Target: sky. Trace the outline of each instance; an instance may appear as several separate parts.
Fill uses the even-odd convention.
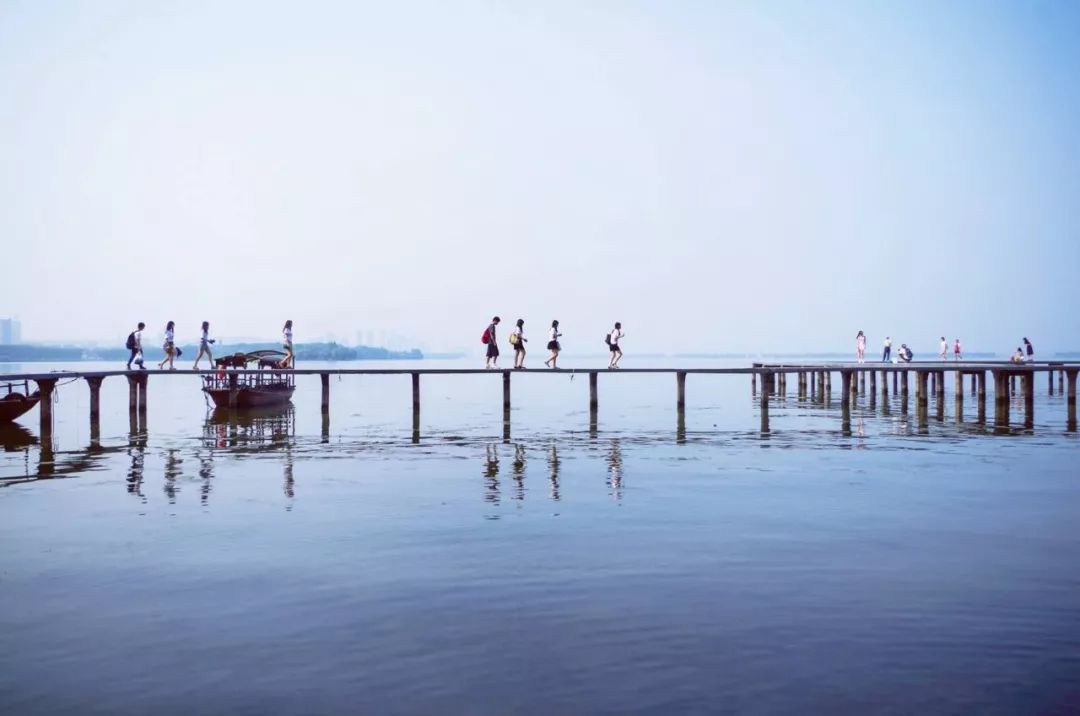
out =
[[[205,2],[0,0],[0,314],[20,317],[24,339],[118,342],[142,319],[154,334],[175,319],[181,340],[193,340],[203,319],[217,335],[277,339],[285,318],[294,320],[297,342],[331,337],[355,345],[358,332],[398,335],[427,350],[483,351],[479,338],[490,317],[522,318],[540,346],[552,319],[560,319],[567,351],[598,352],[613,321],[623,322],[625,352],[783,352],[852,350],[858,329],[877,347],[885,335],[927,353],[942,335],[961,338],[968,350],[1008,353],[1026,334],[1041,351],[1080,349],[1080,132],[1080,4],[1069,2],[459,2]]]

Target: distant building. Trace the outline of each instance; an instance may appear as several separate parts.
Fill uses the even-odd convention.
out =
[[[21,343],[21,324],[17,319],[11,318],[0,319],[0,345],[12,345]]]

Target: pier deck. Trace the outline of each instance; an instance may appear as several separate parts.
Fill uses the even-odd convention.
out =
[[[686,381],[687,375],[751,375],[751,394],[760,397],[761,431],[769,432],[769,403],[771,398],[786,399],[788,376],[795,376],[797,399],[831,404],[832,375],[841,375],[840,403],[843,431],[850,431],[850,412],[861,396],[866,396],[873,407],[878,396],[878,378],[882,400],[889,396],[889,376],[892,380],[892,396],[900,395],[901,413],[907,413],[909,374],[915,375],[915,413],[920,425],[926,425],[930,392],[935,394],[939,413],[943,412],[946,374],[953,373],[957,413],[962,415],[965,377],[971,377],[971,393],[977,401],[977,422],[985,422],[986,380],[988,372],[994,381],[995,426],[1009,426],[1010,397],[1017,394],[1017,378],[1025,406],[1025,425],[1033,425],[1033,408],[1036,374],[1047,373],[1049,394],[1054,394],[1056,376],[1058,390],[1066,396],[1068,430],[1076,431],[1076,382],[1080,362],[1056,361],[1017,363],[998,361],[960,361],[896,363],[830,362],[763,362],[744,367],[565,368],[561,369],[407,368],[329,368],[325,367],[273,370],[277,375],[320,375],[323,417],[329,415],[330,376],[411,375],[414,437],[419,434],[420,380],[422,376],[449,375],[496,375],[502,379],[504,418],[508,430],[512,375],[588,375],[590,416],[595,423],[598,406],[598,377],[634,374],[670,374],[676,376],[676,404],[681,420],[685,409]],[[125,376],[129,385],[129,408],[133,415],[145,416],[150,376],[208,376],[222,373],[221,369],[179,370],[140,370],[31,372],[0,375],[0,386],[36,383],[43,397],[39,405],[42,438],[52,433],[52,394],[60,380],[85,380],[89,386],[91,437],[99,433],[100,387],[105,378]],[[230,376],[267,374],[267,370],[230,369],[223,371]]]

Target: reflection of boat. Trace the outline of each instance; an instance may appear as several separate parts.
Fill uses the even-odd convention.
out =
[[[38,438],[25,428],[17,424],[8,424],[0,423],[0,445],[6,451],[15,451],[38,443]]]
[[[216,408],[210,413],[204,426],[204,438],[217,447],[243,447],[256,450],[287,443],[295,433],[294,409],[290,404],[273,408],[235,409]]]
[[[216,374],[204,376],[203,391],[208,394],[218,408],[230,407],[231,381],[236,380],[236,397],[235,408],[244,409],[283,406],[289,403],[295,388],[293,374],[280,372],[276,367],[285,356],[281,351],[262,350],[249,353],[240,353],[215,360],[217,368]],[[228,373],[227,368],[257,369],[257,373],[245,374]]]
[[[12,422],[33,408],[39,402],[41,397],[39,391],[29,392],[29,386],[27,380],[20,383],[7,383],[0,386],[7,389],[6,394],[0,398],[0,423]],[[14,389],[21,385],[23,393]]]

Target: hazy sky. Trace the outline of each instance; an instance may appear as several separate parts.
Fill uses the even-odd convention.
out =
[[[0,313],[22,317],[24,339],[122,339],[139,319],[158,332],[169,318],[188,341],[205,318],[219,335],[277,337],[285,317],[294,319],[298,342],[333,334],[352,344],[359,329],[405,334],[427,349],[482,349],[479,337],[489,317],[524,318],[538,348],[552,317],[562,320],[567,350],[596,352],[612,320],[624,322],[626,351],[850,350],[860,328],[876,348],[885,332],[925,353],[941,334],[961,337],[970,350],[1009,351],[1027,334],[1041,351],[1080,347],[1080,4],[1069,2],[340,2],[63,2],[0,0]]]

